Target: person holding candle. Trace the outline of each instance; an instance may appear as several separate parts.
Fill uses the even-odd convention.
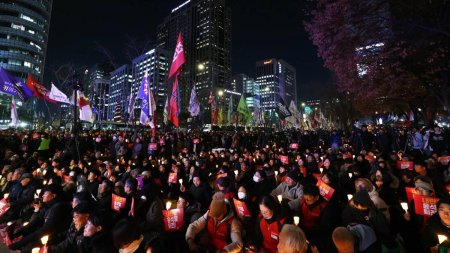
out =
[[[284,182],[280,183],[273,191],[272,189],[271,195],[276,198],[278,195],[282,195],[283,200],[287,201],[289,207],[293,210],[298,210],[299,206],[299,202],[303,195],[303,186],[299,182],[300,178],[299,174],[297,170],[291,170],[288,174]]]
[[[427,253],[447,252],[450,248],[450,240],[445,240],[444,242],[440,243],[438,239],[438,235],[443,235],[450,239],[450,229],[449,231],[450,223],[450,198],[446,198],[440,200],[437,205],[438,212],[431,216],[424,227],[422,236],[420,240],[422,247],[422,252]],[[443,251],[441,251],[441,247]]]
[[[92,212],[92,208],[90,203],[86,202],[81,202],[72,210],[73,216],[73,221],[66,233],[63,241],[56,245],[52,245],[48,247],[48,253],[77,253],[77,242],[84,233],[84,229],[89,217]]]
[[[250,243],[250,248],[254,248],[263,252],[272,253],[276,253],[279,239],[279,235],[282,228],[284,224],[293,224],[293,218],[288,214],[287,210],[283,208],[273,196],[269,195],[264,195],[259,203],[260,214],[255,225],[255,229],[253,235],[254,237],[251,244]]]
[[[8,204],[10,208],[7,212],[0,217],[0,224],[10,220],[18,219],[20,214],[25,210],[32,201],[34,197],[34,193],[37,185],[31,173],[25,173],[18,179],[19,183],[15,184],[8,197]]]
[[[342,215],[342,222],[343,226],[359,224],[366,225],[370,227],[375,231],[379,244],[379,245],[383,244],[383,246],[389,249],[396,249],[398,246],[393,233],[392,232],[385,217],[375,206],[368,193],[366,189],[362,189],[355,193],[355,194],[348,204],[344,209]]]
[[[10,249],[15,250],[21,250],[26,252],[28,250],[39,244],[38,239],[45,235],[49,235],[50,239],[48,245],[54,245],[58,243],[63,239],[62,235],[69,227],[72,218],[68,215],[70,212],[70,207],[69,203],[65,202],[62,197],[63,191],[60,185],[52,184],[43,190],[43,195],[42,199],[44,207],[38,212],[40,212],[37,218],[32,220],[27,226],[21,228],[10,236],[13,238],[23,235],[23,239],[10,245]]]
[[[202,216],[194,222],[189,225],[185,237],[191,251],[194,252],[199,252],[199,246],[196,238],[200,233],[202,231],[206,230],[209,239],[202,240],[205,248],[213,251],[234,253],[241,252],[242,247],[243,245],[241,233],[241,224],[234,216],[230,205],[225,201],[225,197],[223,193],[219,192],[214,194],[213,199],[211,202],[209,210]]]

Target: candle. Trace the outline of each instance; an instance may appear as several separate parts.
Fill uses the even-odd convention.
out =
[[[323,168],[321,167],[320,169],[319,167],[320,173],[323,173]]]
[[[168,211],[171,207],[172,203],[169,201],[167,201],[166,204],[166,208]]]
[[[443,235],[438,235],[438,240],[440,245],[441,244],[448,239],[447,236]]]
[[[275,173],[275,177],[277,177],[279,173],[278,171],[273,172]]]
[[[280,203],[282,202],[282,195],[277,195],[277,198]]]
[[[12,225],[12,222],[8,222],[7,225],[8,227]]]
[[[220,167],[218,166],[220,165],[216,165],[216,168]]]
[[[300,218],[299,216],[294,216],[294,224],[297,225],[299,224]]]
[[[47,180],[44,180],[43,183],[43,185],[47,185]]]
[[[348,201],[349,199],[350,201],[353,197],[353,195],[351,194],[347,194]]]
[[[408,204],[405,202],[401,202],[401,206],[403,210],[407,211],[408,209]]]
[[[378,158],[376,157],[378,156],[374,156],[374,159]]]
[[[354,160],[355,156],[355,155],[352,156]]]
[[[50,236],[46,235],[41,238],[41,243],[44,245],[46,245],[48,241],[49,237]]]
[[[238,170],[234,170],[235,175],[238,175]]]
[[[119,162],[119,159],[117,159],[117,162]]]
[[[348,173],[349,178],[352,178],[353,174],[354,173],[349,172],[351,173]]]
[[[32,251],[32,253],[39,253],[40,252],[40,248],[33,248]]]
[[[184,184],[183,183],[183,179],[180,179],[178,180],[180,185]]]
[[[5,193],[3,197],[4,199],[8,199],[9,195],[9,193]]]
[[[29,223],[30,222],[25,222],[24,221],[23,226],[27,226]]]

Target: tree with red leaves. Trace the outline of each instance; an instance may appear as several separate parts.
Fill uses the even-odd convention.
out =
[[[363,1],[349,0],[313,0],[314,5],[309,12],[309,20],[305,21],[305,27],[312,41],[318,48],[318,55],[324,59],[325,67],[329,68],[337,77],[337,84],[340,91],[352,94],[355,106],[364,113],[372,113],[376,111],[393,111],[404,112],[412,110],[416,112],[418,107],[430,108],[434,104],[439,104],[444,111],[450,111],[448,78],[450,66],[449,50],[450,42],[449,1],[423,0],[367,0]]]

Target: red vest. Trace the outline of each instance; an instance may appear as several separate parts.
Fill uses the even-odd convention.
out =
[[[260,228],[263,238],[263,248],[269,253],[276,253],[277,251],[277,247],[279,239],[279,234],[284,223],[286,218],[283,218],[277,221],[275,221],[269,224],[260,214],[259,219],[259,224]]]
[[[302,226],[305,228],[312,228],[318,226],[320,226],[320,216],[321,212],[325,207],[327,205],[327,201],[323,201],[314,207],[314,208],[310,209],[304,200],[305,199],[301,199],[300,202],[300,206],[302,217],[302,222],[303,222]]]
[[[221,250],[226,246],[231,243],[231,235],[230,237],[231,229],[231,225],[234,217],[230,216],[227,220],[223,221],[216,226],[218,227],[215,227],[215,220],[212,218],[208,217],[207,229],[212,242],[213,247],[218,250]]]

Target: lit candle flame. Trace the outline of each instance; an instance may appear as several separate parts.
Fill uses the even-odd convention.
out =
[[[39,253],[40,252],[40,248],[33,248],[32,251],[32,253]]]
[[[282,195],[277,195],[277,198],[280,203],[282,202]]]
[[[348,201],[349,199],[350,201],[353,197],[353,195],[351,194],[347,194]]]
[[[351,173],[348,173],[349,178],[352,178],[353,174],[354,173],[349,172]]]
[[[49,237],[50,236],[46,235],[41,238],[41,243],[44,245],[46,245],[48,241]]]
[[[30,222],[25,222],[24,221],[23,226],[27,226],[29,223]]]
[[[47,185],[47,180],[44,180],[43,183],[43,185]]]
[[[7,225],[8,227],[12,225],[12,222],[8,222]]]
[[[441,244],[448,239],[447,236],[443,235],[438,235],[438,240],[440,245]]]
[[[171,207],[172,203],[169,201],[167,201],[166,204],[166,208],[168,211]]]
[[[323,173],[323,168],[321,167],[320,169],[319,167],[320,173]]]
[[[275,177],[277,177],[279,172],[277,171],[273,172],[275,173]]]
[[[238,170],[234,170],[235,175],[238,175]]]
[[[407,211],[408,209],[408,204],[405,202],[401,202],[401,206],[403,210]]]
[[[179,184],[182,185],[183,183],[183,179],[179,179]]]
[[[300,218],[299,216],[294,216],[294,224],[297,225],[299,224]]]
[[[5,193],[3,197],[4,199],[8,199],[9,195],[9,193]]]

